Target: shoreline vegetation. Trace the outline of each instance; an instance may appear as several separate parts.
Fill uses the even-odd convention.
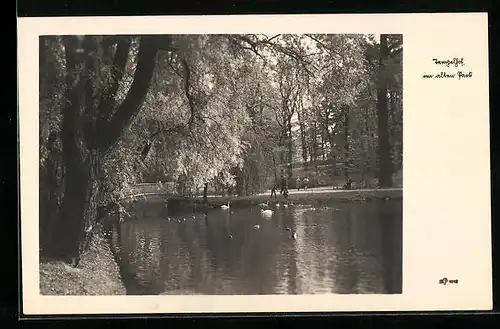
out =
[[[123,281],[109,241],[106,237],[102,224],[98,224],[90,244],[89,250],[82,255],[81,262],[77,268],[61,261],[56,261],[40,259],[40,294],[45,295],[126,295],[126,289]],[[344,190],[311,189],[291,192],[286,199],[278,193],[276,201],[287,201],[297,203],[320,204],[324,202],[365,202],[397,200],[402,200],[403,195],[402,188],[393,188],[391,189]],[[218,207],[230,201],[232,206],[249,206],[270,200],[270,193],[243,197],[209,197],[209,206]],[[198,203],[203,200],[194,200]]]

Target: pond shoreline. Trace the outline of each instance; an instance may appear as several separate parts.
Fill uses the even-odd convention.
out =
[[[59,261],[40,260],[40,294],[45,295],[126,295],[127,291],[117,262],[109,241],[102,226],[98,224],[89,249],[83,256],[79,268],[74,268],[67,264]],[[294,191],[286,198],[277,192],[277,198],[272,200],[281,202],[286,201],[298,204],[308,204],[319,205],[332,202],[345,203],[357,203],[379,201],[395,201],[402,200],[402,189],[379,189],[377,190],[321,190]],[[208,197],[209,208],[219,207],[229,201],[233,207],[246,207],[270,200],[270,194],[265,195],[256,195],[245,197]],[[205,206],[200,199],[195,199],[196,207],[200,210]],[[116,217],[110,216],[107,220],[116,220]]]
[[[286,198],[277,192],[276,198],[271,198],[269,194],[264,194],[241,197],[219,196],[221,197],[208,197],[208,205],[214,207],[219,207],[230,201],[231,206],[250,206],[271,200],[275,202],[291,202],[301,204],[305,204],[329,202],[345,203],[368,202],[379,201],[402,200],[403,196],[403,192],[402,188],[393,188],[391,189],[347,190],[310,190],[292,191]],[[196,200],[196,203],[202,203],[202,200]]]

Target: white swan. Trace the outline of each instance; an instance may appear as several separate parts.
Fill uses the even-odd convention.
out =
[[[261,210],[261,214],[264,216],[271,216],[273,213],[273,211],[269,209],[265,209],[267,210]]]
[[[258,205],[262,207],[268,207],[269,201],[268,201],[264,203],[259,203]]]
[[[221,205],[221,209],[225,209],[223,210],[228,209],[230,208],[230,201],[228,201],[227,205]]]
[[[256,224],[257,225],[253,225],[254,230],[255,229],[259,229],[260,227],[260,225]]]

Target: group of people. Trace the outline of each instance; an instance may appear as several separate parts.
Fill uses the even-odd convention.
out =
[[[296,187],[299,191],[301,187],[305,190],[307,189],[310,181],[306,176],[302,180],[299,176],[296,179]],[[284,174],[281,178],[280,186],[281,186],[280,194],[285,196],[285,199],[288,195],[288,182]],[[342,185],[342,189],[348,190],[352,189],[352,185],[353,181],[350,177],[348,177],[344,185]],[[277,184],[274,184],[271,190],[271,198],[276,198],[277,188]],[[334,188],[336,188],[335,185]]]
[[[304,177],[301,181],[301,179],[302,178],[298,177],[296,179],[296,186],[297,190],[300,190],[301,184],[304,190],[307,189],[309,182],[309,181],[308,177]]]
[[[288,195],[288,183],[286,177],[283,175],[282,174],[280,185],[281,187],[280,194],[285,196],[285,199]],[[276,198],[277,184],[274,184],[271,190],[271,198]]]
[[[281,182],[280,186],[281,186],[280,194],[285,196],[286,198],[288,195],[288,183],[287,178],[283,175],[281,178]],[[300,177],[297,177],[296,182],[296,186],[299,191],[301,186],[305,189],[307,188],[309,183],[309,179],[305,176],[302,180]],[[271,192],[271,198],[276,198],[277,187],[277,183],[272,187]]]

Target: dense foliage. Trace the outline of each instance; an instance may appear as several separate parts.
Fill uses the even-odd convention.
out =
[[[40,167],[43,227],[48,227],[65,213],[60,212],[66,191],[71,192],[66,183],[72,177],[71,146],[80,150],[82,168],[96,167],[90,171],[91,181],[97,181],[95,188],[86,194],[84,212],[88,219],[75,230],[88,230],[96,216],[90,216],[94,193],[99,204],[106,204],[127,194],[127,187],[134,183],[165,181],[178,183],[178,192],[188,194],[208,186],[212,193],[231,193],[246,195],[264,191],[286,174],[293,184],[295,176],[309,176],[315,184],[333,184],[350,176],[361,186],[372,186],[384,176],[384,186],[392,185],[391,175],[402,169],[402,39],[401,35],[219,35],[174,35],[161,38],[96,36],[80,38],[70,37],[44,37],[40,39]],[[89,189],[92,184],[87,181],[81,189]]]

